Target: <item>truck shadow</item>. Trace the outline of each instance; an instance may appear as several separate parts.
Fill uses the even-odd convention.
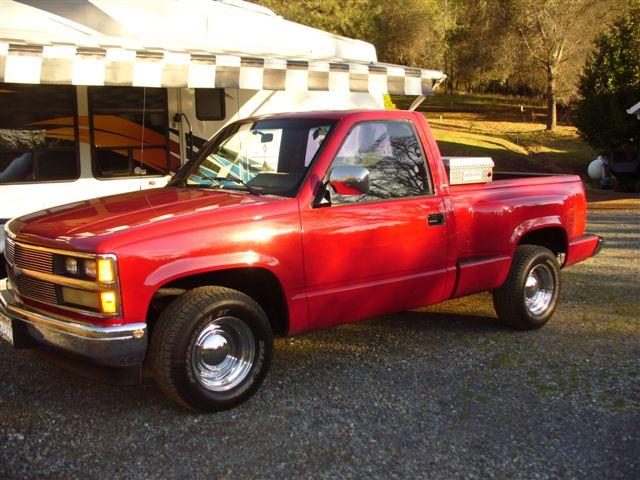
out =
[[[280,395],[304,395],[303,392],[317,389],[317,379],[309,378],[307,374],[325,372],[326,378],[320,382],[330,382],[333,370],[363,369],[362,375],[374,375],[376,366],[383,362],[394,363],[410,359],[416,344],[422,349],[443,349],[443,342],[459,345],[483,335],[490,335],[511,330],[498,323],[495,318],[472,314],[453,314],[438,312],[407,311],[354,324],[347,324],[330,329],[298,336],[276,339],[273,365],[266,384],[257,396],[266,396],[277,402]],[[3,384],[0,389],[4,398],[4,412],[9,415],[14,408],[16,413],[24,407],[20,399],[32,398],[31,407],[50,415],[66,415],[71,405],[74,415],[88,418],[97,405],[109,405],[110,415],[131,418],[140,413],[168,414],[179,417],[193,415],[165,398],[151,379],[146,379],[142,385],[123,387],[103,384],[90,379],[78,376],[43,360],[31,351],[14,351],[0,348],[0,364],[4,372]],[[278,391],[268,391],[275,382],[286,386]],[[357,358],[361,354],[366,355],[370,362],[362,362]],[[286,384],[296,387],[289,392]]]
[[[299,369],[306,368],[313,369],[317,360],[316,355],[332,357],[333,361],[340,358],[342,353],[353,351],[370,352],[374,355],[379,351],[386,355],[395,353],[399,356],[410,355],[412,347],[417,344],[426,349],[431,345],[441,347],[443,342],[462,344],[478,338],[478,336],[514,332],[514,330],[498,322],[496,317],[473,314],[465,314],[441,312],[427,312],[414,310],[375,318],[354,324],[346,324],[330,329],[277,340],[274,363],[288,365],[295,361]],[[344,355],[344,362],[350,362],[350,355]],[[281,373],[286,376],[286,365]]]

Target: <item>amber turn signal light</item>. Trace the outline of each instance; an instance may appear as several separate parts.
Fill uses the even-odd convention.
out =
[[[116,296],[115,292],[111,291],[100,292],[100,301],[102,312],[108,314],[112,314],[117,312],[117,305]]]
[[[112,260],[108,258],[97,258],[97,281],[107,283],[113,282],[115,277],[114,270],[114,265]]]

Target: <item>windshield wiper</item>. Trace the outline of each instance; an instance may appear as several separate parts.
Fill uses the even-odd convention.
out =
[[[212,177],[202,173],[203,172],[198,172],[198,174],[209,180],[218,182],[223,181],[230,181],[240,185],[243,185],[250,193],[255,195],[260,196],[262,193],[254,187],[250,185],[246,182],[240,179],[235,178],[221,177]],[[222,188],[222,186],[219,187]]]

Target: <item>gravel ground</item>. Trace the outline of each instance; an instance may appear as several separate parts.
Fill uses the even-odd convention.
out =
[[[321,478],[640,478],[640,210],[591,212],[589,229],[605,236],[608,244],[598,257],[563,272],[564,287],[557,314],[544,329],[534,332],[514,332],[496,323],[489,295],[483,294],[416,311],[382,317],[362,323],[277,341],[274,366],[259,394],[236,410],[206,416],[189,414],[164,399],[152,383],[133,387],[111,387],[80,378],[39,360],[33,354],[0,346],[0,477],[130,478],[177,477],[204,478],[306,477]]]

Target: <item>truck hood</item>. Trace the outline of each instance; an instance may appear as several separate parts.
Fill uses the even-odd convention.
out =
[[[95,250],[98,244],[106,239],[128,231],[162,221],[168,221],[201,212],[213,210],[224,210],[262,203],[278,201],[276,199],[261,197],[242,192],[167,187],[159,189],[127,193],[68,204],[32,213],[12,220],[8,225],[9,231],[21,240],[26,242],[67,249],[71,246],[75,249],[89,251]]]

